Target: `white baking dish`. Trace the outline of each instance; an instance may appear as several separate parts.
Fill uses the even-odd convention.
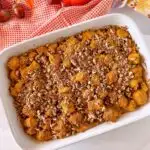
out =
[[[47,150],[59,148],[82,140],[111,130],[120,127],[138,120],[150,115],[150,103],[142,107],[136,111],[131,113],[128,113],[123,116],[115,123],[105,123],[91,129],[83,133],[78,134],[64,139],[45,142],[39,143],[35,141],[25,134],[22,128],[20,123],[17,119],[16,111],[13,105],[13,99],[10,97],[8,89],[9,85],[9,81],[7,77],[6,63],[9,57],[15,55],[19,54],[28,50],[47,43],[52,42],[61,37],[69,36],[78,32],[91,28],[99,28],[106,25],[116,25],[127,26],[133,38],[136,42],[140,48],[140,53],[144,56],[147,68],[147,78],[150,78],[150,70],[148,70],[150,65],[150,52],[147,47],[143,39],[143,36],[139,30],[137,26],[132,19],[124,15],[118,14],[111,14],[105,16],[94,19],[62,29],[28,40],[17,44],[10,47],[4,50],[0,54],[0,97],[7,116],[12,133],[16,141],[21,148],[27,150],[31,149],[32,150]]]

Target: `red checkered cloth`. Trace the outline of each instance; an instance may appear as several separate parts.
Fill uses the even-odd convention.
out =
[[[12,18],[9,22],[3,23],[0,24],[0,50],[4,49],[4,48],[16,43],[25,39],[28,39],[41,34],[67,26],[87,20],[93,18],[106,14],[111,8],[113,4],[113,0],[92,0],[87,4],[82,6],[78,6],[64,7],[62,9],[60,5],[48,5],[48,2],[45,0],[35,0],[34,8],[31,16],[31,13],[27,11],[26,16],[24,19],[19,19],[15,17]],[[7,3],[6,3],[3,5],[11,5]],[[6,1],[8,0],[3,0]]]

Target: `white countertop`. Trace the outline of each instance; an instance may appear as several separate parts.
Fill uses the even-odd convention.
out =
[[[61,149],[62,150],[111,150],[150,150],[150,117],[148,117],[144,119],[135,123],[129,125],[109,132],[102,135],[97,136],[80,142],[66,147]],[[0,101],[0,150],[21,150],[17,144],[16,143],[11,134],[5,115]],[[132,10],[128,8],[125,8],[121,9],[114,10],[111,12],[118,12],[126,14],[130,16],[135,20],[144,35],[145,34],[150,35],[150,19],[149,19],[145,17],[140,14],[136,13]],[[150,37],[149,36],[145,36],[146,42],[150,41]],[[150,45],[149,43],[149,47],[150,49]]]

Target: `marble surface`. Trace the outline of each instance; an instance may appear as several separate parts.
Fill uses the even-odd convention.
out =
[[[71,145],[60,149],[61,150],[101,150],[130,150],[150,150],[150,117],[148,117],[135,123],[129,125],[109,132],[77,143]],[[21,150],[21,149],[16,143],[12,135],[8,126],[8,123],[6,118],[4,112],[1,102],[0,103],[0,150]],[[141,30],[144,35],[145,33],[145,39],[147,42],[150,41],[150,19],[147,18],[135,12],[129,8],[124,8],[122,9],[116,9],[111,11],[110,13],[115,12],[123,13],[128,15],[132,17],[138,25]],[[149,47],[150,49],[150,44]]]

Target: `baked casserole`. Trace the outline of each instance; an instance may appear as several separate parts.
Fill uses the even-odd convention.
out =
[[[126,27],[109,25],[99,29],[84,31],[73,36],[61,39],[54,43],[47,44],[28,51],[17,56],[13,56],[8,60],[7,65],[10,82],[10,93],[14,100],[14,105],[16,108],[19,118],[26,133],[39,141],[44,141],[62,138],[73,135],[77,133],[82,132],[99,124],[108,121],[115,122],[122,114],[136,110],[141,106],[147,103],[148,99],[148,89],[147,82],[145,78],[144,69],[142,65],[144,61],[139,52],[136,44],[132,38]]]

